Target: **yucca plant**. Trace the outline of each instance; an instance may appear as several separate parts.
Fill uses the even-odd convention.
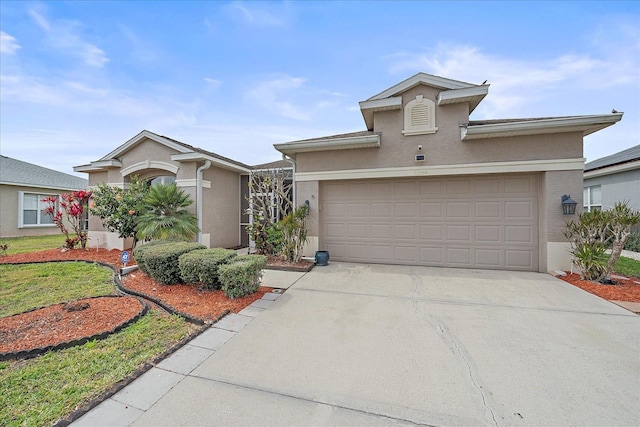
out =
[[[189,195],[177,187],[175,183],[152,186],[143,200],[143,213],[136,218],[136,232],[139,240],[154,239],[192,239],[199,230],[196,217],[186,210],[193,202]]]

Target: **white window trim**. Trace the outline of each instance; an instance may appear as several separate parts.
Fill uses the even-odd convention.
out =
[[[591,186],[584,187],[583,195],[584,200],[583,201],[583,209],[589,213],[595,207],[599,207],[602,211],[602,185],[593,185]],[[600,192],[601,202],[598,204],[592,203],[591,199],[592,197],[592,188],[600,188]]]
[[[49,193],[32,192],[26,191],[18,191],[18,229],[29,228],[47,228],[56,227],[55,223],[47,224],[24,224],[24,217],[23,213],[24,205],[24,195],[35,195],[39,196],[38,201],[40,201],[42,196],[55,196],[59,198],[59,194]],[[38,219],[39,221],[39,214]]]

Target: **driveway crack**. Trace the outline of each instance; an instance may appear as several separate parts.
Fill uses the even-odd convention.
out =
[[[494,412],[488,403],[488,398],[483,387],[479,383],[477,376],[469,360],[469,356],[447,328],[432,315],[427,315],[428,322],[435,327],[438,333],[448,345],[459,357],[464,363],[467,369],[471,382],[480,395],[485,410],[489,412],[494,425],[499,426]]]

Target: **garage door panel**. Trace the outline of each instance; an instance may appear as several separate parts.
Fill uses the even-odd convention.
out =
[[[475,225],[475,241],[483,243],[490,242],[499,242],[503,240],[502,233],[502,225]]]
[[[472,229],[471,225],[446,225],[446,240],[456,242],[472,242]]]
[[[480,201],[474,203],[474,209],[475,217],[483,220],[494,219],[498,220],[502,218],[502,203],[499,201]]]
[[[323,182],[320,189],[323,202],[320,221],[321,235],[320,248],[330,250],[332,260],[418,265],[527,270],[538,270],[537,178],[535,174],[527,175],[507,174],[460,177],[429,177],[331,182]]]
[[[394,227],[394,238],[397,240],[414,240],[416,239],[418,224],[396,224]]]
[[[502,264],[502,250],[498,249],[476,249],[475,254],[475,265],[481,267],[494,269],[499,268]]]
[[[443,231],[444,225],[440,224],[420,224],[420,228],[419,239],[422,241],[434,241],[442,243],[444,234]]]
[[[369,218],[370,205],[367,203],[349,203],[346,210],[348,217],[353,218],[358,218],[356,217],[364,218]]]

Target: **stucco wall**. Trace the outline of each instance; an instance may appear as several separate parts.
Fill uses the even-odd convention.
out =
[[[203,209],[203,233],[210,234],[210,247],[232,247],[240,245],[240,174],[213,166],[204,172],[204,179],[211,182],[211,188],[203,188],[203,195],[204,202]]]
[[[616,202],[628,202],[629,207],[640,211],[640,169],[592,178],[584,179],[584,187],[600,185],[602,192],[602,208],[606,210],[612,208]]]
[[[60,230],[54,224],[50,225],[34,226],[25,226],[22,228],[18,228],[19,222],[19,192],[32,193],[46,195],[58,195],[69,192],[65,190],[57,190],[34,187],[29,187],[6,185],[0,185],[0,237],[14,237],[43,235],[60,234],[61,238],[61,244],[64,244],[64,238]],[[70,224],[65,221],[68,229],[70,229]]]
[[[410,136],[401,135],[404,125],[404,106],[420,94],[436,101],[438,90],[424,86],[418,86],[403,94],[403,108],[399,110],[383,111],[374,113],[374,132],[382,132],[380,147],[374,148],[302,153],[297,153],[297,172],[304,172],[395,167],[448,165],[527,160],[539,160],[583,158],[582,132],[542,135],[520,136],[460,141],[460,125],[469,122],[467,103],[436,106],[436,124],[438,131],[433,134]],[[415,162],[415,154],[425,154],[425,162]],[[417,150],[418,145],[422,145],[422,151]]]

